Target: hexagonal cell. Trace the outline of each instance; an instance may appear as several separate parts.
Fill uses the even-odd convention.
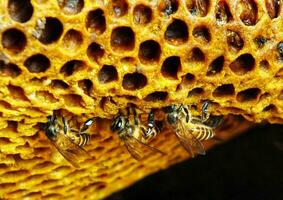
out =
[[[84,0],[57,0],[58,4],[60,8],[63,12],[64,14],[69,15],[74,15],[80,13],[84,6]]]
[[[121,17],[127,14],[128,10],[128,4],[126,0],[112,0],[112,6],[113,12],[116,17]]]
[[[261,62],[260,60],[259,67],[260,69],[266,72],[269,71],[270,67],[270,65],[268,61],[266,60],[262,60]]]
[[[225,85],[218,86],[213,92],[213,96],[216,97],[222,97],[233,96],[235,93],[235,89],[233,85],[234,84],[223,84]]]
[[[149,23],[152,19],[152,12],[151,8],[145,5],[141,4],[140,4],[136,6],[135,7],[133,13],[133,18],[135,23],[137,24],[144,25]]]
[[[165,1],[160,1],[159,8],[159,10],[167,16],[174,14],[176,12],[177,12],[179,5],[179,4],[178,0],[163,0]]]
[[[84,80],[80,80],[78,83],[78,85],[83,91],[86,95],[90,96],[91,91],[93,87],[93,84],[91,80],[87,79],[82,79]]]
[[[264,112],[268,112],[277,113],[278,111],[277,107],[273,104],[271,104],[269,105],[263,108],[265,109],[261,110]]]
[[[236,74],[239,75],[243,75],[247,73],[248,72],[253,70],[255,65],[255,61],[254,57],[250,54],[242,54],[234,61],[229,65],[230,69]]]
[[[33,14],[34,9],[33,8],[32,4],[31,4],[30,0],[9,0],[8,3],[8,12],[10,16],[13,20],[21,23],[25,23],[25,22],[29,21]]]
[[[146,64],[147,63],[158,62],[160,57],[161,51],[161,49],[159,43],[153,40],[148,40],[141,43],[139,49],[139,53],[138,55],[141,62]]]
[[[61,80],[57,79],[53,80],[52,80],[50,85],[52,85],[50,86],[54,89],[68,89],[69,87],[69,85],[65,82]]]
[[[170,23],[165,32],[164,36],[166,41],[173,45],[178,45],[184,43],[188,40],[188,28],[187,24],[183,21],[178,19],[174,19],[173,22]]]
[[[103,47],[99,44],[95,42],[94,42],[90,44],[87,49],[87,54],[88,58],[92,61],[97,62],[103,57],[105,52]]]
[[[85,63],[83,61],[79,60],[72,60],[67,62],[61,67],[60,72],[60,73],[64,74],[66,76],[70,76],[74,73],[81,70],[85,67]]]
[[[2,34],[2,44],[3,48],[8,49],[10,52],[15,53],[20,53],[25,47],[27,43],[27,40],[25,34],[21,31],[15,28],[10,28],[12,29],[5,30]]]
[[[277,18],[279,15],[281,4],[280,6],[281,2],[282,1],[274,0],[265,0],[265,4],[267,12],[271,19]]]
[[[134,49],[135,45],[135,34],[131,28],[130,27],[122,26],[123,27],[118,27],[113,30],[111,34],[111,45],[114,50],[119,51],[129,51]]]
[[[203,88],[199,87],[193,89],[188,92],[188,97],[200,96],[204,94],[204,92]]]
[[[76,52],[77,49],[79,49],[83,41],[83,36],[81,32],[74,29],[71,29],[67,31],[67,32],[64,36],[62,41],[63,47],[67,50],[72,52]]]
[[[192,49],[189,54],[187,60],[191,62],[204,62],[205,60],[205,56],[201,49],[197,47],[196,47]]]
[[[191,0],[187,1],[187,8],[191,14],[197,16],[201,17],[205,17],[207,14],[209,10],[210,5],[210,1],[208,0]]]
[[[45,55],[41,54],[36,54],[28,58],[24,61],[24,65],[28,70],[29,72],[34,73],[38,73],[45,72],[50,66],[50,61]]]
[[[136,73],[129,73],[124,75],[122,83],[123,88],[127,90],[136,90],[141,89],[146,86],[147,82],[147,77],[144,75],[140,73],[134,72]]]
[[[0,72],[1,76],[6,76],[14,78],[20,75],[22,71],[18,66],[12,63],[5,64],[4,62],[0,60]]]
[[[162,65],[161,72],[164,77],[171,79],[178,79],[178,73],[181,69],[181,66],[180,57],[176,56],[172,56],[165,59]]]
[[[105,32],[106,28],[106,20],[104,15],[104,11],[101,9],[95,9],[97,10],[90,11],[87,16],[86,21],[86,27],[89,32],[98,34],[99,35]]]
[[[192,84],[195,80],[195,76],[193,74],[189,73],[185,74],[187,75],[182,76],[182,83],[183,85],[187,85]]]
[[[211,35],[208,28],[205,26],[199,26],[195,28],[194,27],[193,33],[192,33],[194,37],[207,43],[210,42],[211,38]]]
[[[227,30],[227,40],[228,46],[232,48],[233,50],[238,51],[242,49],[244,45],[244,41],[243,40],[239,34],[239,33],[236,32],[232,30]]]
[[[211,76],[219,73],[222,71],[224,64],[224,56],[219,56],[219,57],[212,61],[212,62],[209,66],[206,74],[207,76]]]
[[[237,10],[240,11],[240,16],[239,16],[242,22],[247,26],[252,26],[256,24],[257,23],[258,13],[258,8],[256,2],[253,0],[239,0],[237,6]]]
[[[159,101],[164,101],[166,100],[168,96],[168,92],[161,91],[158,91],[151,93],[147,95],[144,99],[146,101],[156,102]]]
[[[112,65],[103,65],[103,66],[100,70],[98,74],[98,80],[102,83],[107,83],[118,80],[118,73],[116,67]]]
[[[257,88],[249,88],[251,89],[247,89],[238,93],[236,97],[237,101],[242,102],[253,101],[257,100],[261,92],[261,90]]]
[[[81,96],[76,94],[66,94],[68,95],[64,95],[62,96],[66,105],[68,106],[75,107],[82,107],[84,106],[84,102]]]
[[[233,20],[233,17],[230,10],[229,6],[226,1],[227,0],[222,0],[218,1],[218,2],[216,6],[216,16],[215,14],[216,19],[219,24],[225,24]]]
[[[46,17],[46,18],[38,20],[37,19],[37,24],[35,28],[35,30],[33,34],[41,43],[45,44],[49,44],[55,42],[60,38],[63,31],[63,25],[59,19],[52,17]]]
[[[29,101],[25,94],[24,90],[21,87],[17,86],[16,86],[9,84],[7,87],[9,91],[10,95],[13,99],[15,99],[23,101]]]

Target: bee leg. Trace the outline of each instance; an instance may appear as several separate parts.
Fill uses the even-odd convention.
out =
[[[147,138],[151,136],[153,133],[154,125],[155,127],[154,114],[153,112],[152,109],[148,115],[148,125],[147,123],[148,128],[145,135],[146,135]]]
[[[209,101],[208,100],[204,102],[202,106],[201,115],[201,121],[204,122],[208,120],[210,115],[208,112]]]

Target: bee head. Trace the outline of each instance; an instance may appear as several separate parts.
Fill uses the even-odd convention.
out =
[[[176,111],[177,107],[176,105],[171,105],[164,108],[164,110],[165,113],[171,113],[175,111]]]
[[[56,132],[56,126],[55,128],[57,118],[55,117],[57,116],[54,115],[46,117],[48,118],[48,120],[45,127],[45,133],[48,138],[52,140],[53,139],[55,139],[57,133]]]
[[[172,125],[172,124],[176,124],[178,120],[178,110],[176,105],[172,105],[170,106],[169,106],[165,108],[165,112],[167,113],[167,119],[168,123]]]
[[[111,130],[114,132],[119,132],[125,128],[125,124],[126,120],[125,119],[122,115],[118,115],[113,121],[111,125]]]

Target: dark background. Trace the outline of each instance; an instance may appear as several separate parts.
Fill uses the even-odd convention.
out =
[[[260,125],[250,130],[246,133],[228,142],[218,146],[208,151],[206,156],[199,156],[176,165],[152,175],[138,182],[125,190],[119,192],[112,195],[108,200],[132,200],[141,199],[145,200],[150,199],[186,199],[190,200],[213,199],[228,199],[232,200],[249,199],[279,199],[283,200],[283,125]],[[278,145],[280,142],[282,146]]]

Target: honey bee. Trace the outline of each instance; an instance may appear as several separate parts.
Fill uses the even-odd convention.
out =
[[[66,119],[62,117],[57,118],[56,114],[48,117],[48,121],[45,127],[45,133],[48,138],[65,159],[71,163],[74,167],[79,168],[79,161],[84,160],[91,158],[89,154],[81,147],[85,146],[88,142],[91,137],[85,132],[93,122],[93,119],[87,120],[79,131],[73,130],[70,127]]]
[[[112,122],[111,127],[112,131],[117,133],[120,139],[124,144],[129,153],[137,160],[141,160],[143,156],[143,150],[149,150],[153,152],[163,154],[164,156],[164,153],[158,149],[147,144],[141,141],[143,137],[145,137],[147,141],[148,140],[154,136],[157,131],[154,126],[154,124],[150,124],[148,128],[140,123],[139,119],[136,113],[135,109],[133,110],[134,118],[134,122],[130,121],[129,118],[129,113],[128,111],[127,117],[121,112],[116,116]],[[152,117],[148,120],[152,123]]]
[[[215,127],[204,124],[209,118],[209,114],[207,110],[209,102],[204,102],[202,109],[201,117],[196,117],[192,115],[188,106],[182,105],[178,106],[174,105],[165,108],[166,115],[166,119],[170,126],[174,129],[175,133],[181,144],[189,154],[193,157],[198,154],[205,155],[205,150],[201,142],[201,141],[210,139],[210,138],[214,137],[215,133],[213,128]]]

